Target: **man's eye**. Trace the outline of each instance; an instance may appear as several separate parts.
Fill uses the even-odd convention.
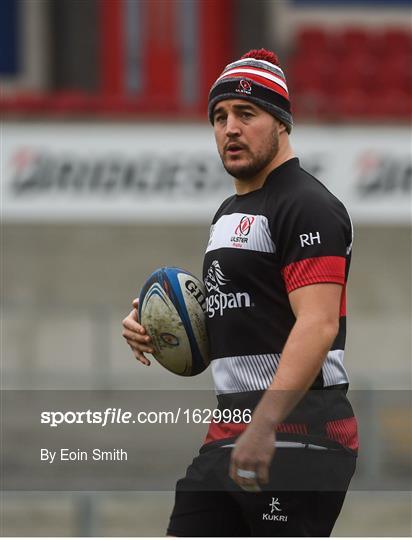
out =
[[[217,115],[215,118],[215,122],[219,122],[219,123],[223,121],[224,121],[225,117],[224,119],[224,116],[220,115]]]
[[[242,115],[242,117],[247,119],[252,117],[253,116],[252,113],[248,112],[243,112]]]

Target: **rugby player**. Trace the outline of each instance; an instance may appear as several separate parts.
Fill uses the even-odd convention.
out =
[[[329,536],[340,511],[355,468],[358,445],[356,420],[347,397],[348,377],[343,362],[346,327],[346,289],[353,241],[352,223],[344,206],[324,185],[304,170],[294,155],[289,139],[293,123],[286,79],[275,54],[264,49],[251,51],[226,67],[213,85],[209,95],[208,112],[214,131],[218,151],[226,170],[234,179],[235,194],[223,202],[213,220],[205,255],[203,277],[207,294],[207,322],[210,339],[211,363],[219,409],[253,410],[251,423],[227,422],[211,423],[205,443],[182,479],[177,482],[175,504],[168,530],[170,536]],[[123,321],[123,334],[138,361],[149,365],[144,353],[152,352],[150,338],[137,320],[136,302],[132,311]]]

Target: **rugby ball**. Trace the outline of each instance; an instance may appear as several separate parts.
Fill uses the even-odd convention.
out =
[[[139,295],[139,319],[152,339],[155,359],[168,370],[178,375],[185,376],[194,376],[205,370],[209,364],[209,353],[208,340],[205,321],[206,300],[204,286],[193,274],[180,268],[172,267],[163,267],[154,271],[145,282]]]

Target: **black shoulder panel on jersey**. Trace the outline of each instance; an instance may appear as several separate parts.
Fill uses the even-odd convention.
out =
[[[277,247],[278,259],[282,267],[301,260],[317,257],[346,257],[348,249],[352,241],[352,231],[350,219],[344,206],[326,187],[300,168],[287,178],[287,183],[283,177],[281,185],[277,185],[276,177],[270,183],[270,194],[268,198],[270,219],[270,227],[273,240]]]
[[[216,212],[213,218],[212,223],[212,224],[216,223],[216,222],[222,214],[227,206],[231,203],[230,202],[234,200],[235,196],[233,195],[225,199]]]

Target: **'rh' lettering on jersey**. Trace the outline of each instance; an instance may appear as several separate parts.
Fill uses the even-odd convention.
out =
[[[309,246],[314,244],[316,240],[318,244],[321,244],[320,236],[320,232],[312,233],[311,232],[308,234],[303,234],[299,235],[301,244],[301,247]]]

